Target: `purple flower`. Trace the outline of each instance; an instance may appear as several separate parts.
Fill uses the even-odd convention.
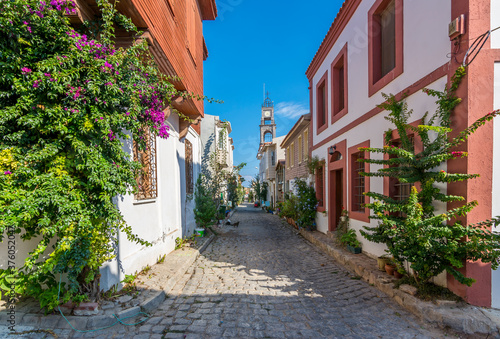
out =
[[[13,173],[9,171],[5,171],[4,174],[5,175],[9,175]]]
[[[110,68],[108,69],[113,69],[113,66],[109,63],[106,61],[105,60],[104,67]]]
[[[33,88],[38,88],[41,81],[42,80],[35,80],[33,84]]]
[[[32,71],[30,68],[24,67],[21,69],[23,75],[25,75],[31,73]]]
[[[51,74],[49,73],[45,73],[43,74],[47,77],[51,77]]]

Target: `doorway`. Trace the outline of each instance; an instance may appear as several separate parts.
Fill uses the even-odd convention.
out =
[[[337,169],[335,170],[331,170],[329,176],[329,209],[330,213],[329,220],[329,231],[335,231],[340,220],[342,209],[344,205],[343,196],[344,196],[343,187],[343,169]]]

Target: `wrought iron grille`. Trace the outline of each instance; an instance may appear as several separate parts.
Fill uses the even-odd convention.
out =
[[[185,165],[186,187],[186,194],[193,194],[194,190],[193,179],[193,148],[192,144],[189,140],[185,140]]]
[[[391,178],[391,182],[394,189],[391,190],[390,196],[394,199],[400,201],[404,201],[408,199],[410,195],[411,189],[413,183],[400,182],[397,178]],[[401,140],[397,140],[392,143],[395,147],[401,147]],[[415,141],[413,136],[409,136],[410,142],[414,150]],[[396,215],[402,217],[406,217],[406,213],[400,212],[396,213]]]
[[[147,146],[145,150],[139,150],[138,146],[134,141],[134,159],[142,164],[142,168],[136,180],[138,185],[138,191],[135,195],[135,200],[143,200],[157,198],[157,175],[156,152],[156,136],[148,130],[146,133],[146,137],[148,141]]]
[[[365,198],[363,194],[365,190],[365,177],[359,173],[364,172],[365,163],[357,161],[360,159],[364,159],[364,152],[360,152],[353,155],[353,168],[354,166],[353,175],[353,205],[352,207],[353,211],[364,212],[364,208],[363,205],[365,201]]]

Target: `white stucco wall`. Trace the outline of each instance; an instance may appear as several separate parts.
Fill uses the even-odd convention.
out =
[[[101,269],[101,289],[106,290],[123,280],[125,274],[131,274],[140,270],[147,265],[153,265],[161,255],[167,254],[175,249],[175,238],[192,234],[195,227],[194,214],[193,215],[194,201],[186,198],[184,161],[185,157],[184,141],[178,139],[178,132],[179,120],[177,115],[172,115],[168,120],[170,127],[170,137],[166,140],[157,138],[157,175],[158,195],[156,199],[140,202],[134,201],[133,195],[115,197],[114,200],[122,213],[127,223],[132,227],[132,231],[140,237],[152,243],[153,247],[145,247],[128,241],[122,233],[118,235],[119,244],[117,254],[117,258],[110,262],[105,263]],[[191,127],[186,138],[191,141],[193,148],[193,166],[194,178],[197,178],[200,172],[201,152],[201,144],[200,137]],[[20,238],[16,235],[16,267],[21,267],[27,255],[37,244],[36,240],[21,242]],[[7,256],[0,256],[0,269],[5,269],[7,264]],[[8,243],[5,241],[0,244],[0,253],[7,253],[6,247]],[[125,143],[125,148],[131,155],[131,142]],[[119,267],[120,260],[123,271]]]
[[[491,29],[496,29],[494,28],[500,27],[500,1],[498,0],[491,0],[491,5],[490,9],[491,13]],[[500,47],[500,29],[491,33],[491,48],[499,49]]]
[[[448,35],[448,25],[451,19],[451,0],[438,1],[428,0],[404,0],[403,11],[404,32],[403,43],[403,73],[370,98],[368,91],[369,74],[368,69],[368,12],[376,0],[362,2],[340,35],[338,39],[313,77],[312,87],[313,93],[312,97],[316,99],[316,85],[326,72],[328,72],[328,103],[327,108],[328,128],[319,135],[316,134],[316,121],[314,114],[317,110],[316,100],[313,100],[313,146],[315,145],[373,109],[384,100],[381,93],[398,93],[412,85],[448,62],[447,55],[450,51],[450,43]],[[383,147],[383,134],[389,127],[394,128],[383,118],[388,112],[382,112],[313,151],[312,156],[317,156],[321,159],[326,159],[329,147],[346,139],[347,149],[370,139],[370,147]],[[332,78],[330,70],[332,63],[347,42],[348,113],[331,126]],[[410,121],[414,121],[421,118],[426,111],[433,112],[436,107],[434,100],[420,91],[407,98],[408,105],[414,112]],[[363,251],[372,256],[378,256],[384,254],[385,245],[370,243],[359,234],[359,230],[368,223],[351,219],[350,227],[358,231],[358,238],[362,243]],[[330,210],[325,214],[321,213],[317,214],[317,229],[322,232],[328,232],[328,221]],[[383,178],[370,178],[370,191],[383,192]],[[447,80],[445,76],[426,87],[443,90]],[[325,170],[325,205],[328,211],[328,184],[329,175]],[[346,205],[349,200],[349,162],[347,160],[344,177],[348,184]],[[437,283],[445,285],[445,275],[438,279]],[[380,166],[372,165],[370,171],[375,171]],[[438,211],[444,211],[445,206],[438,206]],[[372,221],[370,225],[375,226],[376,222]],[[370,155],[374,157],[383,155]]]
[[[158,191],[157,198],[146,201],[135,201],[133,196],[129,195],[117,198],[116,202],[126,221],[134,233],[153,244],[151,247],[145,247],[128,241],[121,233],[119,237],[119,247],[117,259],[105,264],[101,270],[101,289],[107,289],[123,280],[125,274],[131,274],[140,270],[147,265],[154,265],[160,256],[167,254],[175,249],[175,238],[192,235],[196,226],[193,213],[194,205],[194,200],[186,195],[185,168],[185,147],[184,140],[180,140],[178,135],[179,119],[177,115],[171,115],[168,120],[170,128],[170,137],[166,140],[157,138],[157,179]],[[197,178],[200,172],[201,152],[201,142],[197,133],[191,127],[186,137],[193,145],[193,178]],[[121,261],[123,272],[119,267],[118,260]]]
[[[451,0],[438,1],[430,0],[420,0],[404,1],[404,60],[403,64],[404,72],[397,78],[372,97],[368,97],[368,34],[367,13],[376,0],[369,0],[361,3],[313,78],[313,98],[316,98],[316,85],[323,75],[328,71],[328,128],[317,137],[316,132],[317,119],[314,119],[313,134],[313,145],[317,143],[375,107],[383,101],[381,93],[397,93],[413,84],[423,77],[449,61],[447,55],[450,51],[450,43],[448,35],[448,26],[451,14]],[[344,46],[348,42],[348,109],[349,113],[334,124],[330,126],[331,112],[331,90],[332,86],[330,71],[331,64]],[[313,100],[313,112],[317,111],[315,99]]]
[[[500,173],[500,118],[496,117],[493,122],[494,124],[494,133],[493,156],[493,173],[496,174]],[[492,217],[500,216],[500,198],[498,194],[500,191],[500,175],[494,175],[492,185]],[[492,272],[492,307],[500,309],[500,269]],[[496,62],[494,68],[494,109],[500,109],[500,62]],[[500,226],[497,226],[495,231],[500,232]],[[497,0],[492,1],[497,3]],[[498,14],[500,15],[500,10]]]

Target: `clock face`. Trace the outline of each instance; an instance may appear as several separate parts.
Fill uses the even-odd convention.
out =
[[[265,117],[270,117],[271,116],[271,112],[269,111],[265,111],[264,114]]]

